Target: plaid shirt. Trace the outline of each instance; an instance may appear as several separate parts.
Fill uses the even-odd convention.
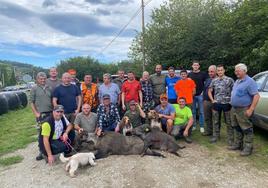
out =
[[[149,81],[141,80],[140,83],[141,83],[143,98],[143,102],[148,102],[152,100],[153,98],[153,92],[152,83]]]
[[[98,124],[99,128],[108,127],[112,125],[114,122],[119,123],[120,121],[120,116],[117,107],[113,104],[111,103],[109,106],[107,112],[104,104],[100,104],[97,110],[98,120]]]

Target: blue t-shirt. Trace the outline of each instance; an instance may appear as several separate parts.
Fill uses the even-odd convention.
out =
[[[120,92],[120,90],[117,84],[113,83],[110,83],[108,86],[103,83],[99,88],[99,99],[101,102],[102,104],[103,100],[103,95],[107,94],[111,95],[110,96],[111,103],[116,104],[118,103],[118,99]]]
[[[155,108],[156,112],[160,113],[158,114],[171,115],[171,113],[175,113],[175,108],[173,107],[174,106],[168,103],[166,107],[164,108],[166,109],[162,109],[161,106],[162,105],[159,105]]]
[[[208,80],[207,78],[204,84],[203,99],[203,100],[210,101],[210,99],[208,95],[208,90],[210,85],[212,81],[212,78],[208,78]],[[213,92],[214,94],[214,91]]]
[[[53,96],[53,97],[57,98],[57,104],[63,105],[64,107],[64,112],[67,113],[73,113],[77,108],[77,104],[76,97],[80,95],[81,95],[79,88],[75,85],[71,84],[67,86],[65,86],[61,84],[62,85],[57,86],[54,91]]]
[[[172,77],[172,78],[168,76],[165,78],[165,82],[168,90],[167,89],[168,99],[177,99],[177,95],[175,91],[174,86],[178,80],[181,80],[181,78],[177,76]]]
[[[241,80],[241,79],[235,81],[231,95],[231,105],[235,107],[246,107],[251,105],[253,98],[253,96],[257,94],[258,92],[258,88],[256,83],[253,79],[248,76],[245,77],[245,78]]]

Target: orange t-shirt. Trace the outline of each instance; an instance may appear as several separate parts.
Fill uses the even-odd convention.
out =
[[[191,79],[189,78],[185,80],[181,80],[177,81],[175,85],[174,84],[174,88],[177,94],[178,98],[181,97],[187,98],[186,99],[186,104],[192,104],[193,102],[193,92],[196,87],[196,85],[194,81]]]

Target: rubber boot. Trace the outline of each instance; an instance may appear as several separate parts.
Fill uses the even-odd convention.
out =
[[[213,115],[213,135],[211,139],[210,138],[210,143],[215,143],[219,140],[220,134],[220,113],[218,111],[214,111],[214,109],[212,113]]]
[[[244,135],[244,145],[243,149],[240,153],[241,156],[248,156],[252,154],[253,144],[253,128],[248,128],[250,129],[247,129],[243,131]]]
[[[233,126],[234,131],[235,141],[233,145],[227,147],[229,148],[226,149],[233,150],[241,150],[243,147],[243,134],[242,129],[238,126],[234,127]]]
[[[230,146],[234,145],[234,129],[231,125],[231,118],[229,110],[228,112],[224,112],[224,116],[227,129],[227,142],[228,146]]]

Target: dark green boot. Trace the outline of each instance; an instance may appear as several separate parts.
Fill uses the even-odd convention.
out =
[[[246,129],[244,132],[243,130],[244,134],[244,145],[243,149],[240,153],[241,156],[248,156],[252,154],[253,146],[253,128],[248,128],[250,129]]]
[[[228,146],[227,149],[232,150],[242,150],[243,146],[243,135],[242,131],[240,127],[236,126],[237,127],[233,127],[234,133],[235,143],[234,141],[233,145]]]

